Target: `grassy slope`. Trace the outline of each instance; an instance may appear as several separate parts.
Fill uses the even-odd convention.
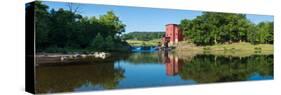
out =
[[[233,49],[243,51],[254,51],[259,49],[257,48],[261,48],[262,51],[273,51],[273,45],[269,44],[263,44],[253,45],[249,43],[243,42],[239,43],[227,44],[222,44],[210,46],[207,46],[207,48],[210,48],[212,50],[228,50]]]
[[[197,46],[189,42],[183,41],[181,42],[179,42],[176,46],[175,44],[176,48],[175,52],[183,56],[190,56],[198,54],[212,54],[216,55],[233,56],[237,56],[241,57],[246,56],[264,54],[273,54],[273,45],[271,44],[262,44],[254,45],[246,42],[227,44],[220,44],[209,46]],[[161,41],[161,39],[157,39],[148,41],[130,40],[127,40],[128,43],[132,46],[143,46],[145,43],[145,46],[157,46],[159,41],[160,43]]]
[[[185,42],[181,42],[177,45],[176,45],[177,47],[176,51],[179,52],[183,52],[187,54],[191,54],[189,53],[196,54],[202,54],[204,53],[217,55],[232,56],[240,56],[240,57],[252,55],[265,54],[273,54],[273,45],[271,44],[263,44],[253,45],[249,43],[243,42],[239,43],[227,44],[221,44],[209,46],[196,46],[193,44]]]

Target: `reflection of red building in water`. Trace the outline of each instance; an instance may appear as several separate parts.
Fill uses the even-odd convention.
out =
[[[177,24],[167,24],[166,26],[166,30],[165,34],[162,39],[162,41],[163,43],[168,42],[172,44],[177,43],[178,43],[178,42],[183,40],[183,37],[182,32]]]
[[[164,62],[166,65],[166,74],[170,76],[172,76],[178,74],[179,71],[181,66],[182,60],[179,60],[178,57],[177,57],[173,55],[169,56],[165,54],[164,61]]]

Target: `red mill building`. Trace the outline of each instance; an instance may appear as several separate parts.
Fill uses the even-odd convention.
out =
[[[178,42],[183,40],[183,37],[182,32],[177,24],[167,24],[166,27],[166,32],[163,38],[162,37],[162,41],[163,43],[168,42],[169,44],[173,44],[178,43]]]

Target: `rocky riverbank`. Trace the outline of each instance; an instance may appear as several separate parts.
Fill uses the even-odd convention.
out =
[[[97,58],[101,59],[105,59],[110,56],[112,55],[110,53],[102,52],[95,52],[93,53],[84,54],[80,53],[82,54],[77,53],[71,54],[67,54],[51,53],[40,53],[36,54],[36,62],[37,64],[50,63],[66,62],[70,62],[76,59],[79,59],[89,57]]]

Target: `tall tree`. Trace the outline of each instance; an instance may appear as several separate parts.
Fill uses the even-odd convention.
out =
[[[43,4],[39,1],[35,1],[34,3],[35,9],[34,8],[35,12],[35,23],[36,29],[35,27],[36,31],[36,46],[39,51],[40,51],[48,46],[48,34],[50,31],[49,27],[50,23],[49,20],[49,16],[48,9],[49,7]]]
[[[117,36],[124,32],[125,32],[125,27],[126,25],[122,23],[122,21],[118,18],[120,17],[117,17],[113,11],[108,11],[106,14],[99,17],[99,23],[105,26],[103,27],[105,28],[101,28],[103,29],[102,35],[107,36],[105,35]]]
[[[258,24],[257,24],[255,28],[255,31],[249,32],[248,35],[248,39],[251,43],[258,44],[264,44],[266,43],[273,44],[273,22],[262,22]]]

